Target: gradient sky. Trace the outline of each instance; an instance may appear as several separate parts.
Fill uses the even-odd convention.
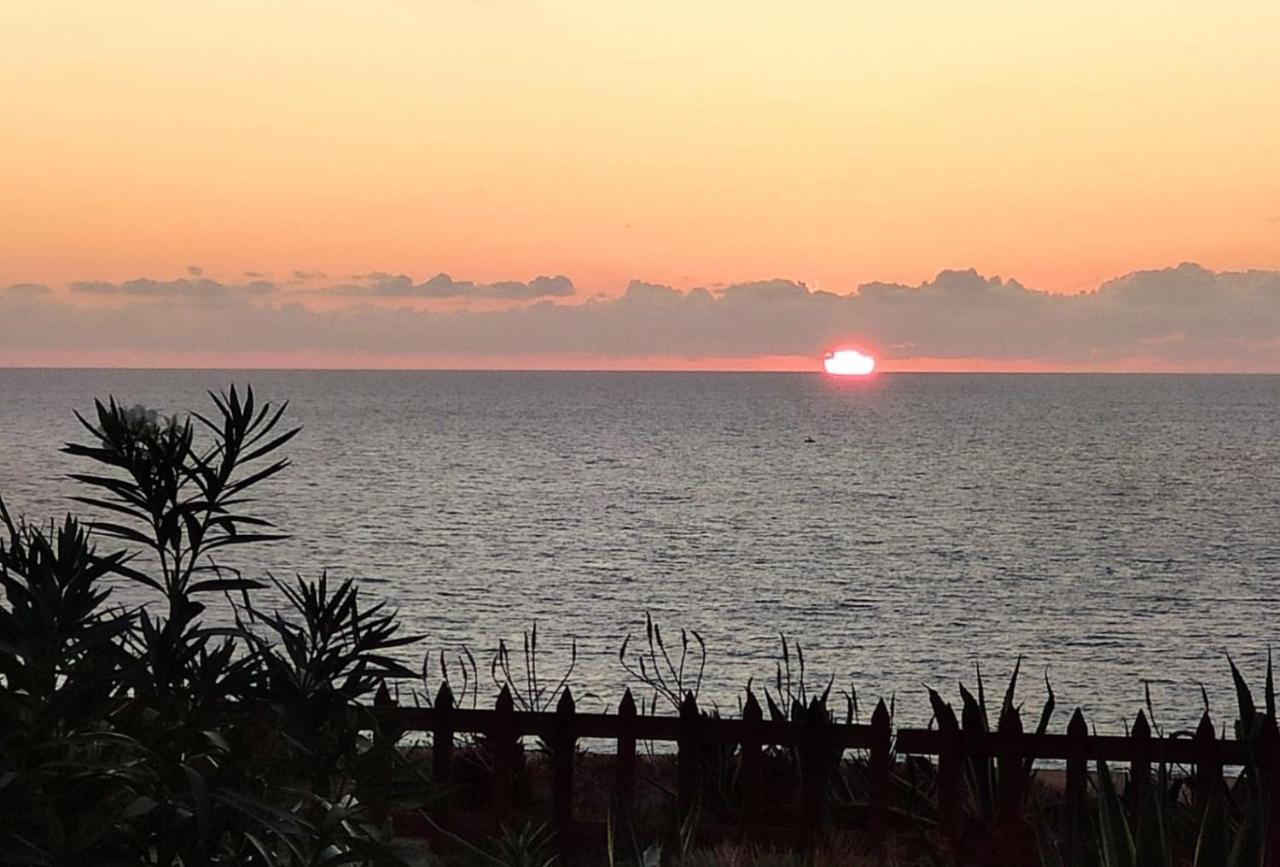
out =
[[[0,12],[0,285],[40,284],[65,317],[122,302],[71,284],[204,277],[224,287],[265,281],[262,304],[341,312],[353,306],[449,306],[437,296],[344,290],[403,273],[416,285],[442,271],[471,286],[500,285],[449,297],[493,314],[543,298],[562,306],[619,297],[633,279],[686,291],[781,278],[842,296],[873,280],[919,286],[949,268],[1002,276],[1050,293],[1091,292],[1110,279],[1195,261],[1213,273],[1280,269],[1280,2],[913,2],[891,3],[672,2],[618,3],[508,0],[156,3],[5,0]],[[130,346],[87,338],[67,351],[0,349],[0,363],[116,358]],[[638,346],[635,359],[773,356],[760,345],[681,348],[678,356]],[[572,288],[543,295],[502,285],[567,274]],[[228,364],[263,357],[264,347],[200,347]],[[422,343],[397,358],[456,357],[458,351]],[[547,347],[541,358],[591,358],[598,349]],[[466,356],[489,365],[503,355],[499,341]],[[156,364],[179,356],[138,346],[137,358]],[[369,359],[368,351],[335,345],[328,355]],[[958,358],[916,341],[916,355]],[[975,344],[978,359],[1010,361]],[[132,297],[144,317],[155,298]],[[320,358],[319,350],[298,348],[294,359]]]

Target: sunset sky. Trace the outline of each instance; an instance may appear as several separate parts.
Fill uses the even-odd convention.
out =
[[[801,367],[844,338],[870,346],[899,368],[1280,370],[1280,2],[705,2],[587,3],[538,0],[156,3],[5,0],[0,18],[0,316],[28,327],[0,347],[0,364]],[[899,299],[853,296],[865,284],[891,284]],[[695,307],[702,334],[680,334]],[[1067,309],[1042,293],[1082,295]],[[773,303],[790,314],[738,315]]]

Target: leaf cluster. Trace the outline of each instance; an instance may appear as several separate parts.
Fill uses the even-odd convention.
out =
[[[91,439],[63,449],[95,466],[72,477],[88,492],[73,499],[94,513],[86,524],[73,517],[46,529],[13,518],[0,500],[0,850],[8,863],[43,865],[280,865],[286,867],[400,863],[380,839],[379,823],[393,798],[428,796],[428,780],[387,738],[375,743],[361,701],[395,678],[413,676],[392,654],[416,638],[400,634],[395,611],[363,601],[354,582],[251,580],[213,560],[223,549],[271,542],[285,537],[252,509],[257,488],[289,467],[278,451],[299,432],[281,425],[285,410],[234,388],[211,396],[213,411],[169,418],[112,400],[96,402],[93,420],[77,415]],[[134,608],[113,604],[113,586],[131,581],[155,596]],[[212,623],[205,602],[213,593],[231,603],[231,625]],[[121,548],[100,554],[98,540],[108,540]]]

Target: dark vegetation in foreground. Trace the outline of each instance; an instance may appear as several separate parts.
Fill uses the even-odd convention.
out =
[[[515,654],[502,642],[487,669],[499,695],[494,709],[480,710],[480,669],[468,653],[440,672],[446,682],[430,700],[392,700],[426,678],[397,661],[420,636],[402,635],[394,612],[361,596],[353,581],[255,579],[216,565],[220,550],[282,538],[270,522],[251,512],[253,488],[289,466],[278,454],[298,430],[281,427],[284,411],[233,390],[213,397],[214,413],[173,420],[108,402],[83,422],[89,442],[64,449],[97,467],[74,477],[86,492],[75,500],[107,518],[90,523],[94,536],[122,549],[102,553],[74,517],[49,527],[15,520],[0,503],[0,863],[42,865],[280,865],[317,867],[417,863],[547,867],[552,864],[699,865],[867,864],[1246,865],[1280,864],[1280,738],[1270,663],[1261,707],[1232,663],[1239,708],[1232,740],[1218,740],[1208,715],[1195,737],[1167,736],[1142,711],[1124,739],[1092,736],[1078,710],[1063,735],[1047,734],[1054,709],[1052,690],[1032,733],[1023,733],[1016,668],[993,720],[980,676],[974,693],[960,687],[961,713],[931,689],[931,728],[891,732],[892,708],[880,703],[863,724],[856,694],[808,685],[802,651],[783,642],[776,678],[761,702],[750,684],[734,720],[697,704],[707,652],[695,633],[670,646],[651,621],[637,651],[625,641],[618,657],[642,696],[638,707],[629,690],[615,714],[579,713],[570,688],[573,661],[556,677],[543,676],[535,628]],[[136,609],[112,603],[111,586],[123,579],[145,587],[155,598]],[[614,740],[614,756],[588,755],[579,744],[587,736]],[[396,831],[424,834],[434,855],[405,848]],[[1063,760],[1054,771],[1033,768],[1035,757]],[[231,613],[222,619],[206,608],[211,599]],[[652,751],[662,740],[676,744],[676,752]]]

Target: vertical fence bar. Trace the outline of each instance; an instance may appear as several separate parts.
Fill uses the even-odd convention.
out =
[[[637,715],[637,710],[631,690],[627,687],[618,709],[618,730],[615,765],[614,803],[618,818],[626,828],[632,820],[634,808],[636,772],[636,735],[635,722]]]
[[[940,716],[938,720],[940,740],[938,759],[938,779],[937,783],[938,821],[943,837],[954,849],[960,845],[964,831],[964,814],[962,770],[965,757],[960,729],[955,719]]]
[[[373,702],[373,739],[375,747],[375,755],[382,754],[384,750],[394,751],[402,733],[388,711],[396,707],[396,702],[392,697],[385,682],[378,686]],[[376,821],[383,822],[387,816],[386,786],[374,786],[375,791],[370,799],[369,808]]]
[[[867,819],[871,835],[877,839],[883,839],[888,832],[889,806],[891,791],[891,719],[887,708],[882,698],[874,709],[871,719],[873,743],[870,754],[869,771],[868,813]]]
[[[757,737],[745,733],[740,746],[740,762],[739,783],[744,819],[744,827],[748,837],[761,818],[763,801],[763,778],[762,745]],[[748,686],[747,697],[744,703],[742,715],[744,726],[750,729],[763,723],[763,711],[752,689]]]
[[[1219,754],[1215,729],[1207,709],[1198,726],[1194,737],[1196,761],[1196,792],[1202,806],[1207,804],[1216,787],[1222,785],[1222,766]]]
[[[432,754],[433,782],[441,786],[447,786],[452,780],[454,736],[453,719],[454,697],[447,682],[441,684],[434,701],[434,720],[432,734],[433,739]]]
[[[1004,864],[1019,864],[1025,840],[1024,797],[1027,764],[1035,757],[1021,755],[1019,748],[1023,733],[1022,721],[1016,707],[1005,707],[997,726],[998,750],[998,797],[996,831],[997,848],[1004,854]]]
[[[1141,814],[1144,788],[1150,783],[1150,762],[1152,754],[1152,731],[1144,711],[1139,709],[1131,733],[1131,741],[1133,748],[1129,772],[1129,808],[1135,821]]]
[[[556,710],[556,725],[552,760],[554,764],[553,785],[554,818],[560,846],[564,852],[572,838],[574,786],[573,782],[577,740],[574,719],[576,709],[571,690],[566,685],[558,702]]]
[[[512,694],[504,684],[496,700],[492,725],[489,735],[492,766],[492,796],[491,807],[494,817],[500,822],[505,822],[512,812],[514,802],[514,783],[517,736],[514,729],[514,704]]]
[[[801,807],[806,847],[814,848],[820,842],[824,821],[826,778],[828,759],[828,734],[829,722],[825,705],[814,699],[807,708],[803,708],[800,717],[803,721],[800,762],[801,770]]]
[[[1066,845],[1066,864],[1074,866],[1081,863],[1085,853],[1085,836],[1084,831],[1087,826],[1086,809],[1088,730],[1081,709],[1077,706],[1067,726],[1067,754],[1063,829]]]
[[[679,711],[679,733],[677,743],[677,802],[679,814],[679,820],[682,824],[691,814],[698,800],[699,724],[699,712],[695,696],[691,691],[686,694]]]

